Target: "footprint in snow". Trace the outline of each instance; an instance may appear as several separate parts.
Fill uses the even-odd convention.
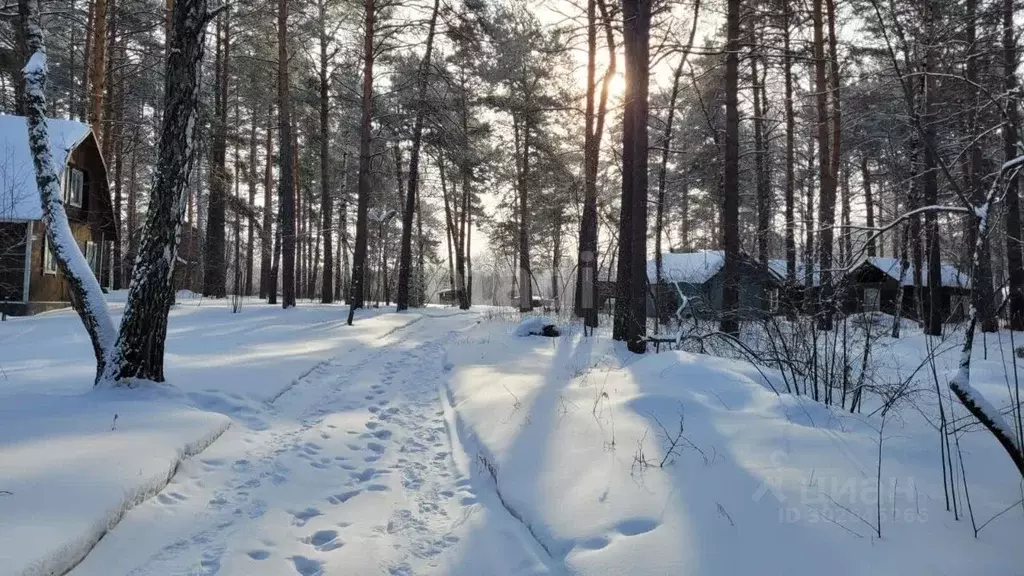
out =
[[[322,513],[317,509],[313,507],[309,507],[300,511],[292,511],[293,519],[293,523],[299,526],[302,526],[312,518],[322,515]]]
[[[292,557],[291,557],[295,570],[302,576],[321,576],[323,573],[323,563],[319,561],[302,556],[297,555]]]
[[[247,554],[251,559],[259,561],[265,560],[270,557],[270,552],[266,550],[258,549],[247,552]]]
[[[657,528],[658,524],[655,520],[647,518],[631,518],[623,521],[616,525],[616,530],[621,534],[627,536],[633,536],[643,534],[651,531]]]
[[[327,499],[328,502],[334,505],[342,504],[346,502],[360,493],[361,493],[361,490],[352,490],[345,492],[341,493],[330,496]]]
[[[345,544],[337,539],[338,532],[334,530],[321,530],[316,532],[309,537],[303,540],[306,543],[317,549],[318,551],[325,552],[337,549]]]

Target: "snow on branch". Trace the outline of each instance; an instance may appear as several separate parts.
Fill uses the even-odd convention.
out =
[[[38,0],[21,0],[27,17],[25,23],[26,44],[31,55],[23,70],[25,86],[25,106],[29,139],[47,238],[59,268],[70,289],[72,305],[80,317],[91,339],[97,362],[97,380],[103,372],[108,354],[114,344],[116,333],[101,287],[73,235],[64,207],[58,174],[50,151],[45,92],[47,77],[47,63],[42,30],[39,26]]]

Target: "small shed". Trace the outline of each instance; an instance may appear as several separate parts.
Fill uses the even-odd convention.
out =
[[[703,250],[695,252],[662,254],[662,284],[657,285],[656,264],[653,259],[646,264],[651,296],[648,302],[648,314],[652,317],[660,311],[660,317],[672,317],[680,303],[680,293],[689,300],[689,314],[701,318],[716,318],[722,309],[724,279],[725,252],[720,250]],[[780,283],[771,272],[745,253],[740,253],[739,309],[741,317],[752,318],[774,313],[778,305]]]
[[[42,222],[42,206],[36,182],[32,155],[29,146],[27,118],[0,114],[0,304],[11,315],[26,315],[70,305],[70,294],[50,249]],[[111,287],[113,246],[118,237],[108,186],[106,168],[95,137],[88,125],[74,121],[49,119],[50,152],[60,173],[64,204],[72,233],[102,287]]]
[[[916,296],[920,296],[924,313],[927,317],[930,298],[929,272],[927,263],[922,263],[920,295],[915,294],[914,268],[912,264],[895,258],[881,257],[868,257],[850,271],[845,279],[848,287],[844,304],[845,310],[849,313],[879,311],[891,314],[896,312],[901,285],[903,289],[901,316],[917,319]],[[951,264],[944,263],[941,267],[941,291],[942,315],[950,320],[960,320],[966,315],[971,291],[970,278]]]

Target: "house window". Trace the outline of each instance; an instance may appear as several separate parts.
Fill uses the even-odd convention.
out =
[[[44,235],[43,266],[43,272],[46,274],[55,274],[57,271],[57,263],[53,253],[49,239]]]
[[[99,278],[99,252],[97,249],[97,244],[92,241],[87,241],[86,245],[85,254],[88,263],[94,274]]]
[[[880,310],[880,290],[877,288],[865,288],[864,293],[864,312],[876,312]]]
[[[64,192],[64,199],[65,203],[77,207],[82,207],[82,202],[84,179],[84,175],[82,171],[76,168],[69,168],[65,171]]]
[[[771,288],[767,291],[768,301],[768,312],[773,314],[778,312],[779,306],[779,288]]]

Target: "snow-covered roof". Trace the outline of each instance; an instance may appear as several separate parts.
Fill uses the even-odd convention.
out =
[[[970,279],[968,275],[962,273],[954,266],[950,264],[941,264],[941,287],[949,287],[970,288]],[[902,264],[901,259],[886,257],[868,257],[865,261],[877,268],[898,282],[901,280]],[[903,286],[914,286],[913,264],[909,263],[902,279]],[[928,263],[922,263],[922,286],[928,286]]]
[[[787,260],[783,259],[771,259],[768,263],[770,271],[780,280],[784,281],[787,279],[788,267]],[[798,261],[795,268],[797,285],[806,285],[806,265],[802,262]],[[816,267],[812,271],[812,286],[820,286],[820,272]]]
[[[725,259],[723,250],[701,250],[696,252],[684,253],[662,253],[662,279],[667,282],[677,283],[704,284],[722,269]],[[656,265],[653,259],[647,263],[647,274],[650,282],[656,282]]]
[[[0,220],[38,220],[42,218],[40,198],[35,181],[35,174],[29,142],[27,121],[26,117],[0,114]],[[88,136],[91,130],[88,125],[75,121],[56,119],[49,119],[48,124],[51,154],[57,170],[62,170],[67,164],[70,152]]]

